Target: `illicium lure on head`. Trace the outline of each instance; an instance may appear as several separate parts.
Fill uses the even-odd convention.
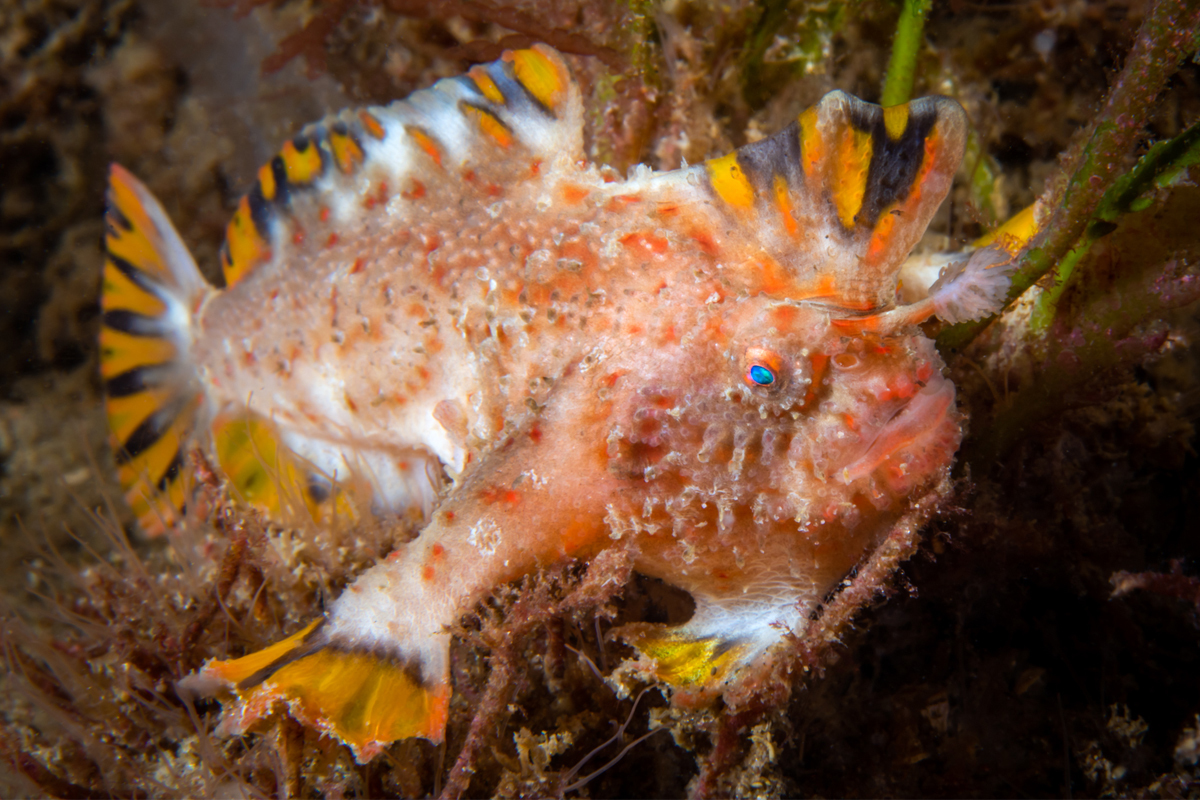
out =
[[[897,308],[897,271],[945,196],[962,155],[967,124],[960,106],[946,98],[925,98],[886,110],[834,91],[777,135],[701,165],[617,180],[583,158],[581,95],[557,53],[537,45],[389,105],[342,113],[306,129],[265,166],[230,222],[222,257],[227,288],[208,287],[157,201],[123,168],[111,168],[101,363],[121,478],[143,527],[152,533],[174,523],[190,497],[189,448],[198,448],[220,467],[234,496],[276,518],[317,525],[334,512],[359,517],[421,511],[424,530],[352,584],[322,618],[262,652],[206,665],[190,684],[237,693],[223,729],[241,732],[282,700],[296,718],[347,743],[364,762],[401,737],[443,738],[450,696],[448,627],[499,586],[564,558],[587,559],[607,548],[625,548],[638,571],[690,592],[696,614],[680,627],[640,624],[623,631],[643,656],[630,670],[703,698],[757,679],[843,578],[895,529],[920,526],[941,500],[961,433],[954,392],[937,351],[915,324],[934,314],[956,319],[993,310],[1003,278],[987,257],[948,276],[929,298]]]

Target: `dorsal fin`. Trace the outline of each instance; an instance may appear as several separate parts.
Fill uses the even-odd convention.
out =
[[[582,158],[582,109],[579,92],[559,54],[542,44],[530,49],[506,52],[500,61],[475,66],[464,75],[441,80],[433,86],[387,106],[345,111],[305,128],[259,171],[255,184],[241,200],[228,227],[221,257],[227,285],[235,284],[266,263],[284,263],[296,249],[325,247],[336,241],[339,227],[355,223],[364,213],[396,214],[398,205],[420,202],[429,181],[467,181],[473,170],[518,159],[524,167]]]
[[[965,147],[967,125],[964,112],[955,101],[942,97],[928,97],[886,109],[835,90],[800,115],[797,121],[775,135],[705,164],[710,190],[730,212],[754,229],[755,238],[794,278],[793,290],[801,295],[860,310],[887,306],[894,300],[896,273],[948,192]]]

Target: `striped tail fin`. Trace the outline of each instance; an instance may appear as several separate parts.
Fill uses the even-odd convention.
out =
[[[104,320],[100,335],[100,367],[106,395],[106,409],[122,486],[143,530],[154,536],[164,531],[184,510],[189,480],[185,449],[196,419],[202,392],[189,360],[194,315],[212,291],[159,203],[134,176],[115,163],[110,170],[106,217],[106,255],[101,303]]]

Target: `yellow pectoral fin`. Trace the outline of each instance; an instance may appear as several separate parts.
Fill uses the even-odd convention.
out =
[[[697,638],[687,636],[676,629],[660,625],[637,624],[627,626],[622,632],[622,637],[654,662],[653,676],[670,685],[681,688],[710,687],[724,680],[730,666],[738,661],[743,648],[735,643],[728,642],[716,636]]]
[[[301,647],[307,638],[322,621],[318,618],[293,635],[262,650],[238,659],[223,661],[213,661],[205,666],[204,672],[237,687],[261,671],[290,655]]]
[[[252,415],[219,418],[213,425],[213,439],[218,461],[236,498],[263,511],[273,519],[282,519],[290,510],[304,508],[311,520],[320,523],[331,517],[356,518],[354,506],[343,487],[329,481],[309,479],[317,474],[312,466],[281,442],[276,427],[264,418]]]
[[[439,744],[443,739],[449,708],[450,686],[444,679],[425,681],[403,663],[375,652],[341,647],[317,641],[319,619],[292,636],[265,649],[239,659],[209,662],[200,673],[203,678],[215,678],[232,686],[241,703],[231,717],[237,732],[243,732],[272,709],[278,700],[286,702],[291,714],[302,723],[332,735],[352,748],[360,764],[370,760],[392,742],[417,736]]]

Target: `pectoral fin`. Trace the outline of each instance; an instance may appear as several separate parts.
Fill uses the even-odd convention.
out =
[[[215,685],[234,690],[239,701],[225,712],[219,734],[241,734],[283,702],[294,718],[349,745],[360,764],[368,762],[394,741],[417,736],[439,744],[443,740],[451,693],[447,676],[424,677],[418,667],[375,650],[334,643],[324,632],[323,620],[317,620],[292,636],[261,651],[237,659],[208,662],[200,672],[181,683],[183,688],[208,694]]]

